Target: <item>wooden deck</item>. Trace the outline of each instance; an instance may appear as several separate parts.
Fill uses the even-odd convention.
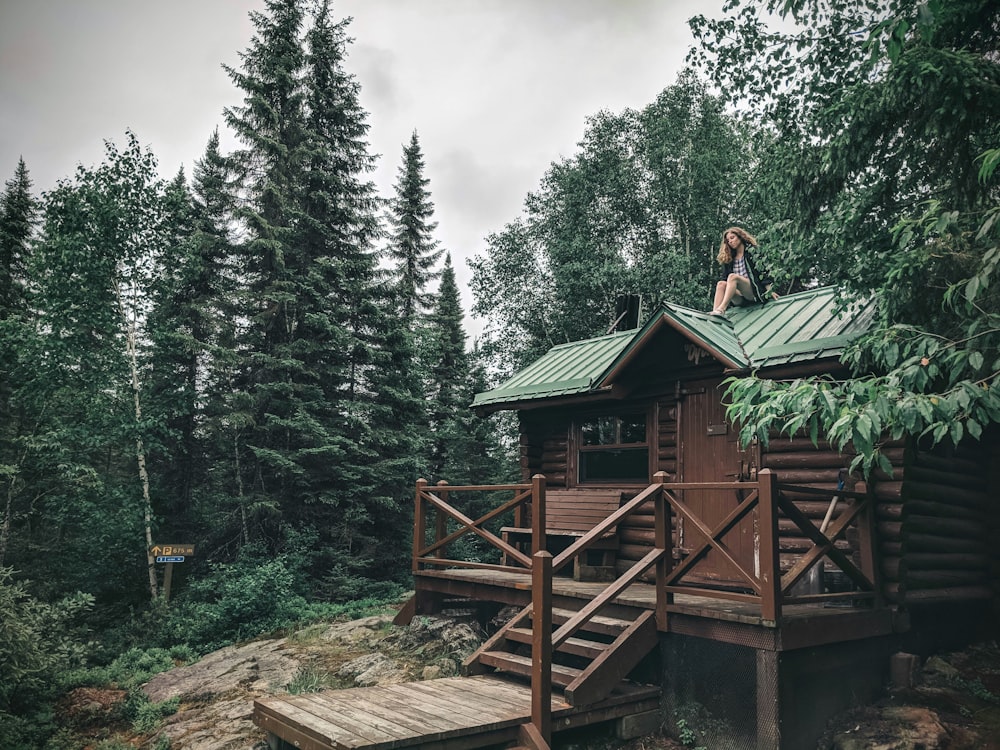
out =
[[[464,750],[517,741],[519,728],[531,718],[531,686],[493,675],[448,678],[388,686],[325,691],[320,693],[266,697],[254,701],[254,722],[268,733],[273,748],[294,747],[303,750],[385,750],[414,747],[430,750]],[[659,698],[659,687],[624,686],[605,701],[584,707],[573,707],[554,694],[551,703],[553,725],[563,730],[657,709]]]
[[[780,626],[762,618],[754,605],[704,596],[676,594],[668,610],[667,631],[780,651],[885,635],[893,632],[892,612],[885,608],[838,606],[820,603],[785,605]],[[452,569],[415,572],[418,589],[450,597],[461,597],[481,601],[492,601],[515,606],[524,606],[531,602],[531,576],[527,572],[475,569]],[[593,600],[608,584],[597,582],[581,582],[565,576],[553,578],[553,599]],[[635,583],[614,600],[624,605],[655,609],[656,593],[654,584]]]

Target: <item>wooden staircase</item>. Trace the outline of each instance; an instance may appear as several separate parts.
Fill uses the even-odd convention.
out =
[[[562,692],[567,703],[574,706],[584,706],[604,700],[625,680],[629,672],[658,645],[658,637],[654,612],[644,608],[615,605],[608,613],[592,617],[572,635],[554,643],[551,672],[553,687]],[[493,670],[530,679],[532,668],[531,646],[533,635],[532,605],[528,605],[463,663],[463,668],[466,675],[484,674]],[[574,605],[574,600],[567,600],[552,608],[553,633],[575,616],[584,602]]]

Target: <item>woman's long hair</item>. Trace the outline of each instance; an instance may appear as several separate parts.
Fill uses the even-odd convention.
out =
[[[757,243],[756,239],[745,230],[739,227],[734,226],[725,230],[722,235],[722,239],[718,255],[716,260],[722,265],[727,265],[733,262],[732,254],[725,238],[728,233],[733,232],[742,239],[745,247],[756,247]]]

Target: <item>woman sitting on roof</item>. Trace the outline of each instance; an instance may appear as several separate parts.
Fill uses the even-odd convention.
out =
[[[757,302],[763,303],[769,298],[777,299],[778,295],[770,291],[773,280],[765,273],[755,267],[749,249],[756,248],[756,239],[742,228],[731,227],[724,232],[717,259],[723,268],[715,290],[713,315],[719,316],[723,315],[731,302],[736,305]]]

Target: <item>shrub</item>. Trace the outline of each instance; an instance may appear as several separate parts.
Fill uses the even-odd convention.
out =
[[[91,595],[78,593],[52,604],[40,602],[28,594],[23,584],[13,582],[13,569],[0,568],[0,638],[0,712],[35,705],[50,695],[60,673],[83,663],[89,646],[84,640],[78,620],[93,607],[94,600]]]

